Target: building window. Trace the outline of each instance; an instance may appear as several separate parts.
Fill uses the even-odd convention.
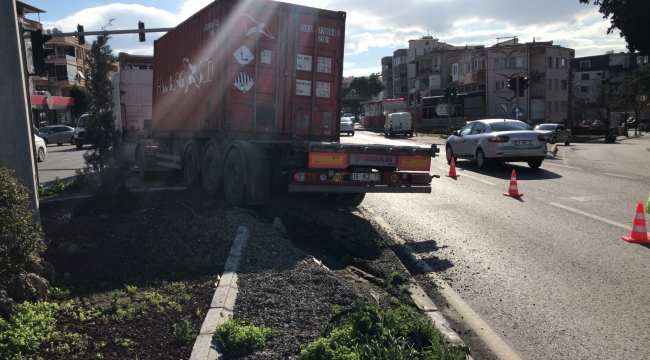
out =
[[[507,86],[508,85],[508,81],[497,81],[495,84],[495,90],[498,91],[502,91],[509,90]]]
[[[555,57],[554,60],[554,66],[552,67],[556,68],[559,68],[559,58]]]
[[[566,111],[567,109],[567,101],[561,101],[561,111]]]
[[[580,68],[589,68],[590,66],[590,60],[585,60],[587,61],[580,61]]]
[[[482,85],[479,85],[478,88],[479,91],[485,91],[486,87],[483,83]]]
[[[471,62],[469,61],[467,61],[466,64],[466,68],[467,72],[470,72],[471,71],[471,67],[470,66]]]
[[[552,103],[553,102],[549,101],[547,103],[547,112],[550,113],[552,112]]]
[[[473,58],[473,70],[478,70],[487,68],[486,67],[486,58],[484,57],[475,57],[477,58]]]
[[[405,79],[407,78],[407,74],[406,71],[400,71],[399,74],[399,78],[401,79]]]
[[[458,64],[452,64],[452,75],[458,75]]]
[[[509,63],[509,68],[523,68],[523,57],[512,57],[508,59]]]
[[[554,89],[555,91],[559,90],[559,81],[560,80],[556,79],[554,81]]]
[[[474,85],[472,86],[471,87],[472,92],[473,91],[477,91],[477,87],[478,86]]]
[[[579,79],[584,80],[589,80],[590,76],[588,73],[584,73],[586,74],[581,74],[581,78]]]
[[[559,111],[559,103],[558,101],[554,101],[554,111],[557,112]]]
[[[567,90],[568,88],[568,81],[566,80],[562,80],[561,83],[561,89],[563,90]]]
[[[402,86],[400,91],[401,93],[405,93],[409,91],[408,90],[406,86]]]
[[[65,89],[61,89],[61,95],[62,97],[66,97],[68,96],[67,94],[67,90]]]
[[[553,57],[549,56],[548,59],[548,67],[551,68],[553,67]]]
[[[387,81],[385,82],[390,83],[394,82],[393,81],[393,78],[391,77],[387,77]]]
[[[580,91],[582,93],[588,93],[589,91],[589,87],[587,86],[581,86]]]
[[[494,68],[497,69],[502,69],[506,68],[506,59],[502,58],[500,59],[495,59],[494,64]]]
[[[459,72],[460,74],[464,74],[465,72],[465,64],[464,62],[460,62],[459,65]]]
[[[548,79],[547,82],[547,90],[550,90],[548,91],[552,90],[552,84],[553,86],[552,81],[553,83],[552,79]]]

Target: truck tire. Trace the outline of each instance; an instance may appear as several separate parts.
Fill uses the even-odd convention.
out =
[[[365,197],[365,193],[350,193],[346,194],[341,194],[341,199],[345,202],[354,207],[356,207],[360,205],[363,201]]]
[[[240,207],[245,204],[245,186],[244,182],[245,178],[245,170],[243,161],[239,150],[232,150],[227,157],[224,168],[224,191],[227,202],[232,205]]]
[[[185,152],[183,164],[183,169],[184,179],[187,186],[190,187],[196,186],[201,180],[201,175],[199,169],[199,158],[197,150],[195,145],[189,145]]]
[[[204,155],[203,161],[202,172],[202,183],[204,192],[213,198],[217,195],[219,186],[220,178],[219,156],[217,151],[214,146],[209,146]]]
[[[141,180],[146,180],[150,177],[150,173],[147,169],[146,155],[144,150],[142,147],[138,147],[136,160],[138,168],[138,175]]]

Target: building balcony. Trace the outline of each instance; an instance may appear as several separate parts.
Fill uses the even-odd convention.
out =
[[[65,76],[51,76],[53,77],[41,78],[34,78],[34,86],[45,86],[66,87],[70,87],[74,85],[79,85],[79,80],[73,77]]]
[[[60,36],[54,37],[54,36],[45,44],[50,45],[56,44],[59,45],[64,45],[75,46],[76,44],[76,40],[74,36],[70,36],[58,37]]]
[[[418,75],[429,75],[435,72],[440,72],[440,66],[430,66],[432,67],[428,67],[419,69]]]
[[[65,64],[76,65],[77,63],[77,58],[74,56],[69,55],[65,54],[59,54],[55,55],[50,55],[45,58],[45,62],[52,63],[56,65],[67,65]]]

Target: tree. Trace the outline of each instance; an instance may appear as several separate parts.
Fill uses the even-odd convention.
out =
[[[357,96],[358,96],[364,101],[368,100],[374,96],[378,95],[382,91],[386,88],[381,82],[377,74],[373,74],[368,77],[358,77],[353,80],[350,84],[350,88],[355,91]]]
[[[90,110],[90,102],[91,100],[87,91],[83,88],[76,85],[73,85],[69,92],[69,96],[73,98],[75,104],[72,109],[72,114],[75,119],[78,119],[82,115]]]
[[[87,172],[96,171],[102,172],[115,158],[112,153],[115,148],[114,144],[115,138],[115,127],[114,123],[112,93],[113,89],[110,77],[110,69],[115,60],[113,53],[108,41],[112,37],[106,32],[96,37],[98,38],[93,43],[88,57],[89,68],[86,75],[88,89],[90,97],[90,114],[85,136],[90,144],[94,146],[84,156]],[[111,25],[112,19],[101,29],[106,31],[106,27]]]
[[[620,36],[625,38],[627,44],[627,48],[633,53],[636,51],[646,54],[650,53],[650,1],[646,0],[594,0],[593,4],[600,7],[599,12],[603,14],[605,19],[609,19],[611,26],[607,29],[607,34],[612,33],[617,28],[620,32]],[[589,4],[592,0],[579,0],[580,3]]]
[[[630,99],[629,103],[631,112],[634,113],[635,119],[642,119],[641,113],[647,110],[649,105],[648,102],[648,95],[650,91],[650,66],[646,66],[635,69],[632,76],[626,78],[625,84],[627,93],[634,95],[634,100]],[[634,133],[637,135],[637,131],[640,131],[639,123],[635,129]]]

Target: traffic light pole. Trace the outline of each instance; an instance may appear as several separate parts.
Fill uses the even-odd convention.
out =
[[[521,78],[519,77],[517,77],[515,92],[516,96],[516,107],[519,108],[519,88],[521,85]],[[517,114],[518,114],[518,112],[514,112]],[[514,119],[517,120],[519,119]]]
[[[15,1],[0,1],[0,31],[3,35],[0,39],[0,51],[3,55],[0,59],[0,69],[12,69],[4,72],[3,81],[0,82],[0,96],[4,99],[0,103],[0,152],[0,166],[15,171],[14,174],[28,190],[28,196],[35,214],[35,221],[40,223],[39,207],[37,195],[37,182],[36,177],[37,171],[34,152],[34,143],[29,116],[30,109],[27,95],[25,63],[21,43],[24,39],[19,30]]]

